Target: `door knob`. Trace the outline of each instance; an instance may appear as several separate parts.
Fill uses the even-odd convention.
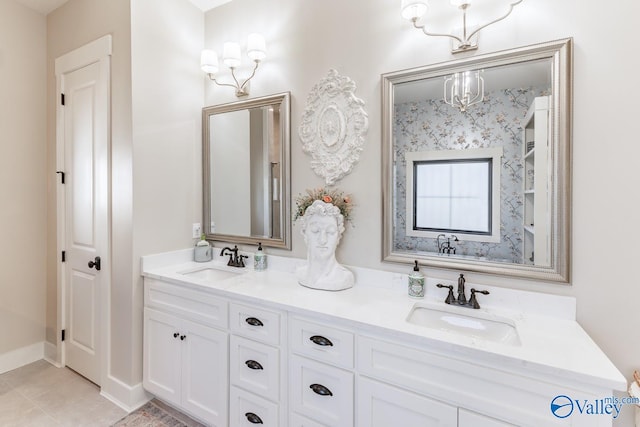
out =
[[[99,271],[101,270],[101,260],[99,256],[96,256],[94,260],[95,261],[89,261],[88,263],[88,267],[90,268],[94,268],[94,266],[96,270]]]

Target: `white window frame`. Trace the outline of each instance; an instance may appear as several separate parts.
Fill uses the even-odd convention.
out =
[[[503,147],[493,147],[491,148],[483,148],[459,150],[447,150],[412,152],[405,153],[406,167],[406,235],[411,237],[434,238],[442,234],[452,234],[448,232],[419,230],[413,230],[414,194],[414,163],[419,162],[441,160],[474,160],[492,158],[491,176],[492,180],[491,221],[491,235],[483,235],[458,231],[454,233],[460,240],[496,243],[500,243],[500,223],[501,213],[500,176],[503,152]]]

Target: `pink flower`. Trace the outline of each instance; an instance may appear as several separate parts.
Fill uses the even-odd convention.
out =
[[[349,196],[345,196],[343,200],[345,202],[343,203],[350,204],[351,202],[351,198]]]
[[[327,195],[323,195],[322,197],[322,201],[326,203],[332,203],[333,199],[332,200],[331,196]]]

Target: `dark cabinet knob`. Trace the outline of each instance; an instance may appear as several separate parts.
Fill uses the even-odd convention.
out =
[[[177,331],[176,333],[173,334],[173,337],[176,338],[180,335]]]
[[[258,319],[254,317],[250,317],[245,319],[246,323],[247,323],[252,326],[255,326],[259,327],[264,326],[263,322]]]
[[[186,337],[186,335],[180,335],[180,340],[184,341]]]
[[[310,386],[311,390],[315,393],[322,396],[333,396],[332,392],[326,387],[320,384],[313,384],[311,385]]]
[[[263,424],[263,422],[259,416],[254,413],[248,412],[249,413],[245,413],[245,416],[250,423],[255,424]]]
[[[333,346],[333,344],[329,339],[322,336],[316,335],[309,337],[311,341],[317,345],[322,346]]]
[[[247,366],[247,367],[253,370],[263,370],[263,366],[258,362],[253,360],[249,360],[245,361],[245,363]]]

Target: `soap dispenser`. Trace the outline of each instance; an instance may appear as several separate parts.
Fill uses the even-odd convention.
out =
[[[258,246],[257,250],[254,255],[254,270],[257,271],[263,271],[267,269],[267,257],[264,251],[263,250],[261,243],[259,243]]]
[[[423,298],[425,295],[425,279],[424,275],[420,271],[418,266],[418,262],[416,259],[412,274],[409,275],[408,280],[408,296],[415,298]]]
[[[205,234],[202,234],[200,240],[196,244],[194,251],[194,260],[197,262],[207,262],[212,260],[212,249],[209,243],[206,239]]]

